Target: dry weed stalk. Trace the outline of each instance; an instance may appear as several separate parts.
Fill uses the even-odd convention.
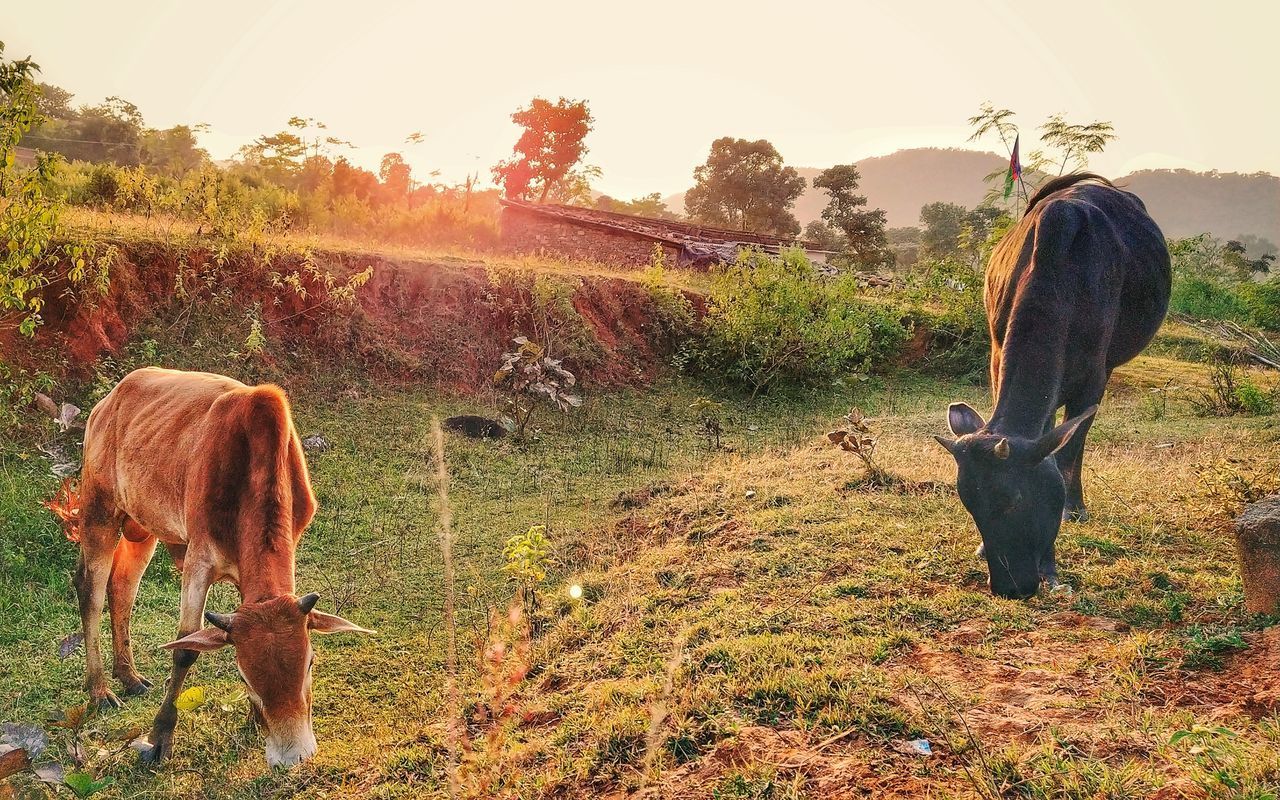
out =
[[[457,646],[455,600],[455,577],[452,556],[452,510],[448,493],[448,472],[444,454],[444,439],[439,417],[433,416],[431,420],[431,433],[436,472],[437,493],[439,508],[439,537],[443,567],[444,609],[446,640],[446,662],[447,734],[449,757],[447,768],[451,797],[456,798],[459,792],[459,757],[465,734],[461,718],[461,709],[457,678]]]

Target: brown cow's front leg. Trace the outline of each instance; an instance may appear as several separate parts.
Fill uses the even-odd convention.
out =
[[[173,651],[172,673],[167,683],[165,695],[148,739],[150,747],[140,751],[139,760],[143,764],[157,765],[170,755],[172,748],[172,738],[178,715],[176,701],[181,692],[187,674],[197,658],[198,651],[179,649]],[[212,571],[197,558],[188,558],[182,574],[182,587],[178,639],[200,630],[208,592],[212,582]]]
[[[119,527],[118,521],[102,511],[102,507],[91,502],[85,502],[81,539],[81,553],[74,580],[78,596],[85,650],[86,673],[85,688],[89,695],[91,704],[99,708],[119,707],[123,704],[107,687],[100,647],[100,625]]]
[[[134,696],[145,694],[153,685],[138,674],[135,667],[130,635],[131,617],[140,581],[154,553],[157,541],[130,520],[126,520],[126,537],[120,540],[116,548],[108,586],[108,600],[113,638],[113,676],[122,682],[125,694]]]

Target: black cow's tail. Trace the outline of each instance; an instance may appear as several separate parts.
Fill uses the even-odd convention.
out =
[[[1115,188],[1113,183],[1106,178],[1094,173],[1080,172],[1060,176],[1052,179],[1039,188],[1031,198],[1025,211],[1024,216],[1028,214],[1042,201],[1050,195],[1061,190],[1087,180],[1097,181],[1107,186]]]

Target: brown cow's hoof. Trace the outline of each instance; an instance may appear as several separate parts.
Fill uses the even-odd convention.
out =
[[[152,743],[144,739],[135,740],[132,746],[139,751],[138,762],[140,766],[149,767],[158,767],[169,757],[172,747],[172,736],[168,735],[159,739],[157,743]]]
[[[145,678],[138,677],[135,683],[125,685],[124,693],[126,696],[135,697],[145,695],[153,688],[153,684]]]
[[[116,695],[109,690],[103,689],[100,694],[97,692],[91,693],[90,706],[99,712],[103,712],[122,708],[124,704]]]

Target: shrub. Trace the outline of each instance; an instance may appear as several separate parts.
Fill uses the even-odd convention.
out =
[[[990,339],[983,295],[983,275],[969,265],[950,259],[930,259],[920,263],[911,277],[905,295],[910,305],[911,318],[928,331],[929,341],[923,364],[930,372],[965,379],[985,378],[989,367]]]
[[[896,354],[907,335],[899,314],[889,307],[869,301],[855,276],[821,277],[800,249],[789,249],[776,258],[758,251],[743,251],[735,263],[718,268],[713,275],[703,338],[694,344],[689,364],[729,381],[740,381],[751,389],[752,397],[775,384],[832,382],[850,374],[865,372]]]
[[[1249,309],[1236,290],[1222,282],[1208,277],[1175,275],[1171,291],[1170,311],[1201,319],[1226,320],[1249,324]]]
[[[581,396],[570,393],[576,382],[575,376],[561,365],[560,361],[546,355],[545,348],[520,335],[513,340],[517,349],[503,355],[503,362],[494,376],[494,383],[504,394],[504,405],[514,422],[514,433],[518,439],[523,439],[538,402],[544,402],[566,413],[582,404]]]

